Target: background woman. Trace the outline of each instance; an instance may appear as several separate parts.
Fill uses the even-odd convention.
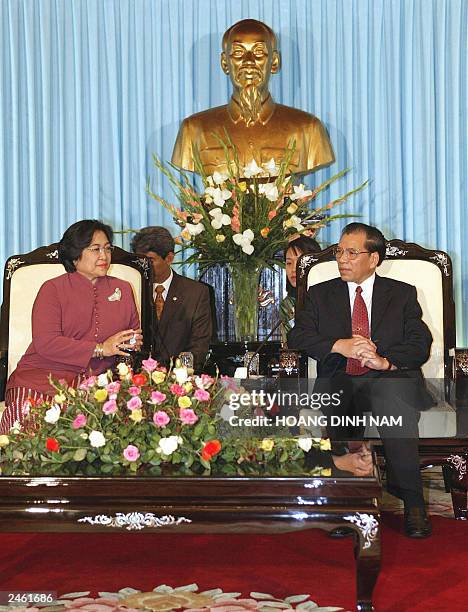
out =
[[[32,317],[32,341],[8,380],[5,399],[6,408],[0,423],[0,433],[8,433],[14,422],[23,420],[22,409],[24,401],[29,398],[35,401],[48,399],[56,393],[48,381],[49,375],[56,380],[61,379],[72,385],[76,383],[80,376],[92,373],[99,374],[113,366],[116,356],[126,354],[123,349],[139,349],[142,342],[140,323],[130,283],[107,275],[111,262],[113,232],[111,227],[96,220],[83,220],[72,225],[65,232],[59,244],[59,261],[64,265],[66,273],[45,282],[40,289],[33,306]]]
[[[286,342],[286,335],[290,330],[294,323],[294,316],[296,301],[296,267],[299,257],[304,254],[316,253],[321,250],[319,245],[315,239],[302,235],[291,241],[285,251],[286,285],[287,296],[281,301],[280,308],[280,316],[282,320],[282,338],[284,345]]]

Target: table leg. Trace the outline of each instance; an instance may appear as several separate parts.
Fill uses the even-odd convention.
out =
[[[377,580],[380,568],[380,526],[378,513],[362,513],[358,512],[343,518],[350,522],[355,532],[354,539],[354,551],[356,562],[357,600],[357,610],[360,612],[371,612],[374,608],[372,602],[373,591]]]

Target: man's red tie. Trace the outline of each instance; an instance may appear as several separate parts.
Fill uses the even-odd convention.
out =
[[[370,338],[369,327],[368,312],[362,294],[362,287],[357,286],[352,315],[352,335],[358,334],[366,338]],[[361,366],[359,359],[347,358],[346,373],[350,375],[357,376],[362,375],[370,370],[369,368]]]

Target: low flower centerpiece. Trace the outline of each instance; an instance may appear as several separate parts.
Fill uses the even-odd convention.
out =
[[[189,375],[188,370],[179,365],[167,371],[151,358],[143,361],[143,369],[136,374],[124,363],[118,364],[118,378],[109,372],[83,380],[77,389],[60,382],[52,382],[57,392],[50,403],[36,404],[30,398],[23,405],[24,423],[15,425],[8,435],[0,435],[0,472],[4,475],[111,475],[144,473],[150,475],[158,475],[164,472],[222,474],[286,473],[304,471],[304,455],[310,448],[325,443],[309,438],[276,437],[271,439],[226,434],[226,424],[222,416],[224,406],[232,390],[233,379],[217,379],[205,374],[198,376]],[[309,473],[323,473],[318,466]]]
[[[321,207],[312,208],[312,203],[317,196],[345,174],[347,170],[339,172],[313,190],[308,189],[301,183],[296,185],[294,175],[288,174],[290,162],[295,150],[294,144],[287,148],[279,166],[274,159],[260,166],[254,159],[244,168],[240,167],[236,148],[226,133],[226,142],[220,140],[225,152],[227,171],[206,175],[198,151],[194,150],[194,165],[203,182],[203,190],[198,191],[188,175],[172,164],[165,164],[154,154],[153,161],[157,168],[168,177],[175,190],[179,203],[178,208],[153,192],[148,183],[147,190],[148,194],[167,209],[181,229],[177,242],[192,252],[186,259],[184,263],[196,263],[201,272],[214,265],[228,264],[232,278],[236,341],[257,340],[258,314],[258,289],[260,272],[264,268],[277,269],[278,263],[277,254],[286,248],[292,236],[320,228],[337,218],[349,215],[327,215],[328,211],[364,187],[367,182]]]

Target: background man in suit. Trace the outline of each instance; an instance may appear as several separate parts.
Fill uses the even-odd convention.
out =
[[[194,359],[194,367],[196,371],[202,369],[212,340],[213,328],[209,289],[207,285],[177,274],[170,268],[174,258],[175,242],[166,227],[150,226],[139,231],[132,240],[131,247],[133,252],[144,255],[153,262],[155,315],[153,333],[153,357],[162,362],[168,364],[171,357],[176,358],[182,351],[192,352]]]
[[[386,246],[384,237],[378,229],[361,223],[352,223],[344,228],[336,253],[340,277],[313,286],[309,289],[304,309],[297,314],[295,326],[288,335],[288,346],[303,350],[317,361],[318,376],[314,392],[340,392],[340,404],[332,409],[334,415],[345,416],[352,410],[371,410],[376,417],[402,417],[402,426],[379,427],[386,457],[388,491],[404,500],[405,509],[405,533],[411,537],[428,537],[432,530],[425,511],[418,455],[418,409],[427,407],[428,398],[420,368],[428,359],[432,340],[431,333],[421,318],[422,313],[414,286],[376,275],[375,270],[385,257]],[[328,433],[332,439],[349,439],[362,437],[363,431],[344,427],[328,427]],[[324,407],[330,422],[331,410]]]

